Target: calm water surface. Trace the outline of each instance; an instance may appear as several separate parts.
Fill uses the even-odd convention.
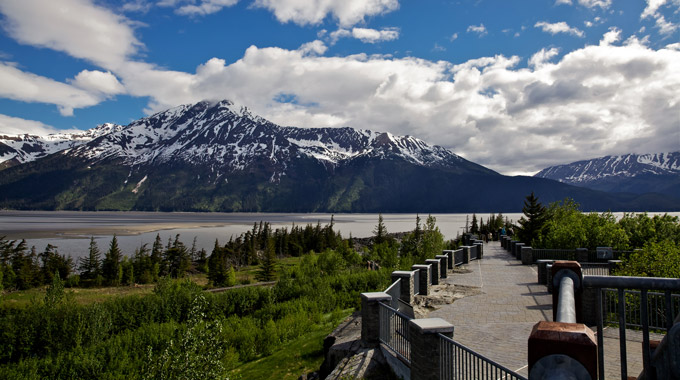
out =
[[[251,229],[254,223],[265,221],[272,223],[272,228],[289,227],[293,224],[302,225],[319,222],[324,225],[330,222],[331,214],[229,213],[176,213],[134,212],[0,211],[0,235],[12,239],[26,239],[29,246],[35,246],[40,252],[48,243],[57,246],[60,253],[78,258],[87,255],[90,236],[94,236],[101,250],[105,251],[110,243],[113,233],[117,234],[120,247],[126,255],[131,255],[137,247],[145,243],[151,245],[159,233],[164,243],[180,233],[180,239],[190,248],[195,237],[197,249],[205,248],[210,254],[216,238],[223,243]],[[370,237],[378,219],[378,214],[334,214],[335,229],[340,231],[343,237]],[[464,230],[467,217],[472,218],[472,214],[433,214],[437,219],[437,225],[448,240],[454,238]],[[388,232],[413,231],[417,214],[383,214]],[[520,218],[520,213],[502,214],[515,222]],[[487,220],[490,213],[478,213],[477,217]],[[421,214],[423,224],[427,215]],[[679,217],[680,213],[668,213]],[[623,213],[615,213],[619,218]]]

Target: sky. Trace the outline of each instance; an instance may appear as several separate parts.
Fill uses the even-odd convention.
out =
[[[608,155],[680,151],[680,0],[159,0],[0,0],[0,134],[42,134],[89,129],[106,122],[125,124],[168,108],[205,100],[229,99],[280,125],[304,127],[350,127],[413,136],[447,148],[469,160],[507,175],[532,174],[548,166]]]

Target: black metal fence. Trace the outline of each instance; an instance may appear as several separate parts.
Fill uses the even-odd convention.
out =
[[[408,322],[410,318],[391,307],[381,302],[379,305],[380,331],[379,337],[380,341],[388,347],[400,358],[406,363],[410,365],[410,342],[408,336]]]
[[[526,380],[526,378],[482,355],[477,353],[446,336],[439,334],[440,342],[440,379],[447,380],[494,380],[507,379]]]

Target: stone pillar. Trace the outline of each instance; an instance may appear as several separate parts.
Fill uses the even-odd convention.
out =
[[[361,336],[363,344],[369,347],[379,346],[379,323],[379,302],[384,302],[388,304],[391,302],[391,296],[384,292],[373,292],[369,293],[361,293],[361,313],[362,317]]]
[[[608,260],[609,268],[609,275],[612,276],[613,276],[615,271],[618,269],[622,262],[621,260]]]
[[[586,248],[577,248],[576,251],[576,259],[579,263],[583,263],[588,262],[588,249]]]
[[[525,265],[532,265],[533,263],[532,251],[532,247],[523,246],[522,248],[521,246],[521,256],[522,264]]]
[[[587,326],[577,323],[566,323],[542,321],[534,325],[528,341],[528,354],[529,378],[539,379],[564,378],[585,379],[583,378],[597,379],[597,344],[593,333]]]
[[[409,321],[409,337],[411,345],[411,380],[436,380],[440,379],[440,351],[441,347],[439,333],[452,339],[454,330],[454,326],[448,322],[440,318],[431,318],[427,319],[414,319]]]
[[[400,286],[400,299],[406,303],[411,304],[413,300],[414,292],[414,272],[410,271],[394,271],[391,275],[392,282],[399,280],[401,281]]]
[[[429,295],[429,287],[431,275],[432,265],[426,264],[428,265],[419,264],[421,265],[413,265],[412,270],[420,270],[419,281],[419,295]]]
[[[536,261],[537,265],[538,279],[538,283],[540,284],[547,285],[548,283],[548,276],[547,265],[553,263],[553,260],[542,259]]]
[[[508,250],[511,255],[515,256],[515,245],[520,241],[512,240],[511,239],[509,246],[509,250]]]
[[[440,261],[439,259],[426,259],[426,264],[432,265],[431,266],[431,284],[434,285],[439,285]]]
[[[467,246],[463,246],[461,247],[463,250],[463,264],[467,264],[470,262],[471,252],[471,247]]]
[[[525,246],[525,243],[517,242],[514,247],[514,251],[513,252],[516,259],[521,260],[521,247]]]
[[[448,256],[446,255],[438,255],[434,257],[440,260],[440,278],[447,278],[448,264]]]
[[[500,243],[501,247],[505,249],[505,245],[506,241],[505,236],[499,236]]]
[[[553,292],[553,286],[552,271],[552,267],[553,263],[549,263],[546,267],[546,283],[548,292],[551,293]]]

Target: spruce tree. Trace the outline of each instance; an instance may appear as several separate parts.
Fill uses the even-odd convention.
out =
[[[122,276],[120,264],[122,258],[122,254],[118,246],[116,234],[114,234],[108,250],[105,255],[102,265],[102,275],[104,279],[109,285],[118,286],[120,283]]]
[[[81,278],[84,280],[93,280],[100,274],[101,270],[101,266],[100,251],[95,240],[92,235],[89,247],[88,256],[79,259],[79,269],[81,273]]]
[[[387,229],[384,223],[383,217],[381,213],[379,214],[378,223],[373,232],[374,236],[373,243],[376,244],[380,244],[384,242],[388,241],[387,232],[388,234]]]
[[[532,241],[540,236],[546,217],[546,208],[539,202],[533,191],[530,195],[526,196],[522,210],[525,215],[519,219],[520,229],[516,232],[520,240],[526,244],[532,244]]]
[[[260,269],[257,274],[257,278],[261,281],[271,281],[275,278],[276,264],[276,257],[274,249],[273,242],[268,241],[265,246],[264,255],[261,261]]]

